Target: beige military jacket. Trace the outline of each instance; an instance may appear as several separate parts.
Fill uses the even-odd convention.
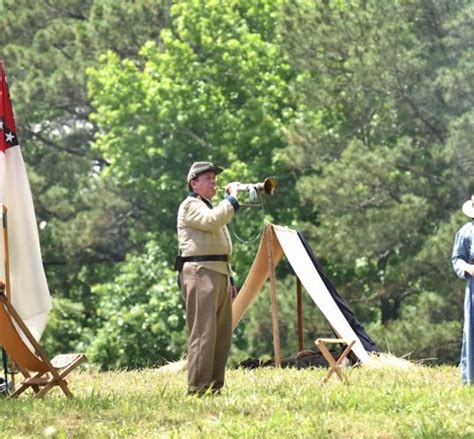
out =
[[[208,201],[195,194],[190,194],[181,204],[178,211],[177,226],[179,249],[181,256],[224,255],[229,255],[228,262],[220,261],[187,262],[187,264],[194,264],[220,273],[232,275],[232,271],[230,261],[232,253],[232,242],[226,224],[229,223],[238,207],[238,201],[233,197],[228,197],[222,201],[215,207]]]

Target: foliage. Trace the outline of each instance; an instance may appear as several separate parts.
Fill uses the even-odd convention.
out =
[[[462,323],[458,320],[447,320],[443,312],[444,299],[433,293],[426,293],[417,297],[410,298],[404,306],[401,318],[385,325],[375,322],[368,325],[367,330],[370,335],[383,350],[398,356],[407,357],[412,360],[418,360],[430,364],[439,364],[440,359],[445,363],[457,365],[460,357],[462,333]]]
[[[452,271],[448,255],[453,243],[445,241],[435,259],[444,258],[437,272],[429,271],[424,265],[427,246],[450,220],[450,216],[468,196],[470,160],[465,141],[472,129],[472,116],[464,98],[455,89],[469,89],[470,73],[464,69],[469,57],[468,41],[471,30],[464,27],[471,8],[465,1],[421,2],[409,0],[395,3],[365,2],[302,2],[297,5],[289,4],[282,31],[289,59],[299,74],[295,87],[299,111],[290,133],[286,159],[302,174],[298,184],[302,207],[311,213],[305,227],[327,260],[329,270],[336,278],[344,295],[354,302],[362,302],[365,316],[372,320],[377,314],[383,324],[400,318],[402,305],[410,296],[426,293],[427,285],[442,284]],[[451,284],[449,290],[437,291],[442,297],[452,290]],[[452,305],[445,302],[447,316]]]
[[[136,245],[131,239],[130,226],[133,222],[133,200],[112,180],[104,182],[97,178],[101,168],[106,165],[102,157],[89,148],[96,128],[88,119],[91,108],[86,89],[86,67],[96,64],[97,55],[112,48],[123,56],[133,57],[145,41],[158,38],[159,31],[167,23],[167,1],[143,0],[132,2],[117,2],[113,0],[89,1],[3,0],[0,18],[2,32],[1,57],[5,60],[20,140],[27,165],[34,199],[46,272],[53,295],[72,299],[85,305],[85,312],[88,317],[92,314],[90,292],[93,284],[113,275],[113,263],[123,261],[126,253]]]
[[[47,327],[41,341],[49,355],[53,356],[60,353],[83,351],[85,346],[80,342],[84,340],[84,331],[87,326],[86,320],[84,316],[84,307],[82,303],[78,302],[74,302],[66,298],[53,298],[53,307],[50,313]]]
[[[89,92],[95,109],[92,119],[100,129],[96,136],[95,147],[112,165],[104,170],[104,176],[118,179],[123,187],[132,194],[148,230],[160,233],[160,240],[171,258],[175,250],[175,228],[177,201],[186,194],[186,174],[191,163],[196,160],[212,160],[229,169],[221,179],[256,179],[275,170],[272,163],[272,152],[285,144],[281,129],[289,111],[287,85],[290,72],[275,41],[266,41],[261,34],[271,34],[271,23],[255,14],[255,10],[262,4],[274,14],[278,6],[271,6],[273,2],[254,0],[240,3],[240,9],[234,6],[238,3],[194,2],[177,2],[172,8],[173,26],[161,33],[162,45],[151,42],[144,45],[140,53],[143,60],[139,62],[122,58],[110,52],[102,57],[100,67],[89,70]],[[159,229],[156,223],[156,214],[160,216]]]
[[[70,386],[76,397],[70,401],[55,390],[41,402],[33,400],[30,394],[22,396],[19,400],[4,399],[0,401],[0,410],[3,416],[0,431],[1,436],[39,437],[114,437],[118,438],[139,437],[240,437],[244,438],[280,436],[289,437],[343,437],[366,438],[393,437],[469,437],[474,435],[473,415],[474,397],[473,387],[460,387],[458,368],[446,367],[439,368],[415,367],[409,370],[359,368],[345,371],[350,383],[349,387],[333,378],[325,385],[320,384],[327,370],[288,370],[263,369],[251,371],[239,370],[228,371],[226,383],[222,396],[201,398],[185,396],[186,373],[160,373],[156,368],[140,371],[99,373],[92,371],[73,374],[70,380]]]
[[[98,218],[99,211],[106,217],[107,213],[101,203],[107,193],[110,208],[114,199],[127,200],[126,194],[118,194],[112,183],[101,185],[93,178],[104,164],[103,158],[90,150],[90,145],[95,128],[88,119],[91,109],[86,90],[86,67],[96,64],[96,57],[105,50],[112,49],[125,56],[136,56],[139,47],[146,41],[157,38],[160,29],[166,21],[166,10],[159,1],[126,2],[118,4],[114,1],[59,1],[55,2],[23,0],[12,2],[7,0],[2,18],[2,33],[6,43],[2,48],[2,54],[9,68],[14,107],[27,162],[33,165],[34,182],[32,186],[35,196],[38,222],[55,229],[58,222],[61,227],[61,235],[52,237],[43,231],[42,238],[46,253],[46,264],[49,258],[57,259],[63,245],[67,245],[71,235],[76,233],[75,229],[84,227],[84,219],[89,221],[95,229],[101,229],[106,238],[108,225],[114,228],[123,223],[119,215],[109,222],[107,218]],[[85,259],[102,256],[111,257],[112,250],[109,241],[100,241],[96,237],[88,243],[90,255],[81,254]],[[126,237],[128,232],[121,227],[120,238]],[[68,260],[77,254],[61,253]],[[29,32],[17,32],[20,27]]]
[[[147,244],[145,254],[138,256],[130,256],[121,266],[114,282],[95,286],[94,292],[98,297],[97,317],[102,322],[87,351],[90,360],[101,365],[102,369],[119,368],[139,368],[177,359],[185,352],[185,322],[184,303],[176,285],[176,275],[162,262],[159,245],[152,241]]]

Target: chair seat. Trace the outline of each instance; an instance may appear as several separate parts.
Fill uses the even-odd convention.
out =
[[[56,368],[59,369],[63,369],[67,367],[78,359],[80,357],[85,355],[81,353],[71,353],[69,354],[61,354],[57,355],[51,360],[51,364]]]

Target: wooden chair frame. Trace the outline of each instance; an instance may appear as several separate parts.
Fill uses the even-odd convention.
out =
[[[5,281],[0,278],[0,344],[9,357],[21,372],[24,378],[19,387],[10,396],[17,397],[31,386],[37,398],[41,398],[55,386],[59,386],[69,399],[73,396],[65,379],[68,374],[87,358],[83,353],[77,354],[58,355],[50,361],[42,347],[31,333],[11,302],[11,294],[9,260],[9,243],[7,223],[7,208],[4,204],[0,204],[0,212],[2,220],[4,243],[5,269]],[[34,372],[33,377],[29,372]]]
[[[21,372],[24,377],[18,388],[12,393],[11,397],[17,397],[30,387],[35,393],[35,397],[40,398],[55,386],[59,386],[68,398],[73,397],[65,378],[73,369],[86,360],[85,354],[61,354],[50,360],[41,346],[36,340],[5,294],[5,290],[0,286],[0,343]],[[22,337],[21,332],[35,351],[33,352]],[[34,372],[33,376],[29,372]]]
[[[355,340],[351,340],[327,338],[319,338],[314,342],[327,361],[330,368],[326,376],[323,381],[323,384],[327,382],[334,372],[343,383],[348,384],[347,378],[343,374],[340,367],[342,362],[347,356],[355,343]],[[336,360],[326,346],[327,343],[334,344],[341,344],[346,345],[346,347]]]

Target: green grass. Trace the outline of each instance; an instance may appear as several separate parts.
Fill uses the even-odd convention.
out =
[[[0,399],[1,420],[0,437],[141,437],[186,437],[238,438],[295,437],[380,437],[384,438],[403,437],[474,437],[474,386],[464,387],[460,385],[458,369],[450,367],[431,368],[418,367],[408,370],[355,368],[345,372],[350,384],[346,386],[333,376],[325,386],[321,384],[326,370],[289,370],[261,369],[252,371],[228,370],[226,386],[222,395],[214,397],[186,397],[186,372],[160,373],[155,369],[139,371],[102,373],[91,370],[73,374],[69,382],[76,399],[68,400],[56,389],[43,400],[34,400],[30,392],[17,399]]]

